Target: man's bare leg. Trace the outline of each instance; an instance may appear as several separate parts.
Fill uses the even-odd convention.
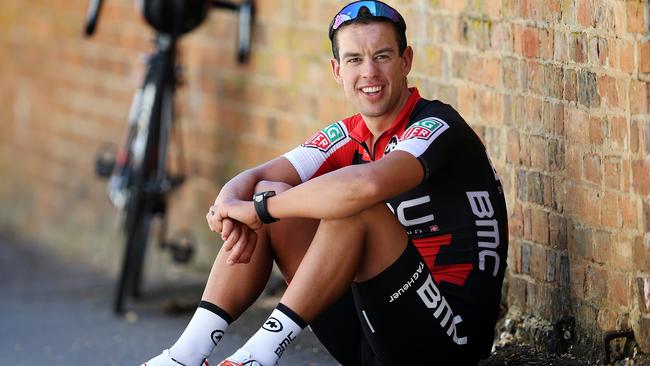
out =
[[[222,248],[214,262],[198,309],[182,335],[170,349],[170,356],[184,364],[197,365],[208,356],[224,334],[228,324],[241,315],[258,298],[268,281],[274,258],[288,281],[293,277],[313,237],[318,225],[318,220],[300,219],[288,219],[271,225],[267,225],[257,232],[256,248],[248,264],[228,265],[227,260],[229,253]],[[271,182],[260,182],[256,188],[256,192],[271,190],[279,192],[289,189],[289,185]]]
[[[406,232],[385,204],[380,203],[356,215],[347,218],[335,220],[322,220],[315,236],[292,282],[280,301],[297,313],[307,322],[314,320],[324,309],[341,296],[353,281],[360,282],[368,280],[381,273],[399,258],[406,247],[408,238]]]
[[[403,228],[385,204],[381,203],[348,218],[332,220],[321,220],[318,229],[291,282],[280,303],[269,319],[255,335],[232,357],[240,361],[253,359],[264,365],[274,365],[283,352],[304,326],[313,320],[343,294],[353,281],[366,281],[381,273],[398,259],[407,246],[407,236]],[[270,330],[268,326],[279,321],[282,325]]]

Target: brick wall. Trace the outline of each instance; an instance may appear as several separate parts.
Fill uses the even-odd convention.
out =
[[[579,341],[594,341],[606,330],[633,328],[644,352],[650,352],[650,44],[649,1],[593,0],[390,0],[403,13],[409,25],[408,37],[415,50],[415,65],[409,79],[426,97],[438,98],[455,106],[483,138],[505,184],[510,212],[510,245],[507,301],[510,306],[552,322],[568,314],[576,318]],[[0,228],[54,246],[62,253],[114,269],[118,251],[115,213],[105,198],[104,184],[94,178],[91,170],[94,151],[102,143],[121,140],[131,95],[142,76],[141,53],[149,47],[149,32],[128,0],[107,0],[97,37],[87,41],[80,36],[87,2],[79,0],[25,1],[7,0],[0,2],[0,170]],[[214,239],[204,227],[203,215],[222,183],[238,171],[290,149],[322,125],[352,112],[329,73],[330,46],[325,31],[332,15],[345,2],[332,0],[259,0],[251,62],[243,67],[235,63],[234,32],[237,18],[225,11],[212,12],[207,22],[183,41],[182,48],[187,83],[177,97],[191,179],[171,203],[171,225],[196,230],[205,253],[215,253]],[[212,255],[204,256],[206,266]]]

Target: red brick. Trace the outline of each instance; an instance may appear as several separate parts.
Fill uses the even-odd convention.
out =
[[[581,150],[572,144],[567,144],[566,149],[566,157],[565,164],[567,177],[575,181],[582,181],[582,157]]]
[[[458,111],[466,120],[471,121],[475,118],[474,108],[476,97],[474,88],[466,85],[463,85],[458,88]]]
[[[584,63],[586,60],[586,36],[584,33],[576,32],[571,32],[568,37],[568,49],[569,59],[574,62],[579,63]]]
[[[522,207],[520,203],[516,203],[512,211],[512,216],[510,221],[509,219],[509,228],[511,232],[514,237],[521,238],[525,235],[523,234],[524,230],[524,220],[523,211]]]
[[[464,11],[467,5],[467,0],[441,0],[441,7],[445,9],[451,10],[454,12],[459,12]]]
[[[531,275],[537,280],[541,281],[545,280],[546,276],[546,270],[547,262],[546,264],[547,255],[547,251],[544,247],[537,245],[531,245]]]
[[[565,69],[564,76],[564,89],[563,96],[566,101],[573,102],[577,101],[577,74],[575,70]]]
[[[635,67],[635,46],[634,42],[630,41],[622,41],[620,44],[619,55],[620,65],[620,69],[624,72],[630,74],[634,71]]]
[[[581,211],[581,218],[585,224],[588,224],[595,228],[600,222],[601,207],[600,202],[600,198],[602,194],[599,188],[591,189],[588,190],[586,200]]]
[[[588,54],[589,62],[604,66],[606,65],[609,53],[607,40],[604,38],[595,36],[590,38],[589,43],[589,50]]]
[[[607,270],[601,266],[593,265],[588,265],[585,272],[585,299],[595,300],[598,304],[602,299],[607,298],[608,288],[612,285],[602,279],[607,278]]]
[[[554,33],[556,33],[551,29],[540,29],[538,33],[539,37],[539,57],[546,60],[552,60],[554,56],[554,52],[555,48],[554,47],[555,37]]]
[[[593,25],[593,20],[592,16],[594,12],[591,6],[592,0],[578,0],[577,12],[577,16],[578,24],[583,27],[588,28]]]
[[[584,156],[583,164],[585,179],[591,182],[600,185],[602,177],[601,168],[601,161],[600,156],[591,154]]]
[[[645,41],[640,43],[639,50],[639,73],[650,73],[650,41]]]
[[[508,289],[508,303],[513,305],[518,306],[522,309],[525,308],[525,304],[527,284],[527,280],[519,276],[512,276],[509,278]]]
[[[589,130],[588,116],[583,110],[569,106],[568,111],[568,116],[567,121],[571,121],[565,124],[565,130],[568,143],[589,144],[589,134],[584,132]]]
[[[622,186],[621,190],[624,191],[628,191],[630,190],[632,185],[633,171],[632,162],[628,159],[624,160],[622,160],[622,175],[621,173],[622,181]]]
[[[482,13],[491,18],[500,18],[501,16],[501,11],[503,7],[502,8],[501,0],[496,0],[494,1],[488,1],[482,2]]]
[[[617,87],[616,83],[616,79],[607,75],[601,75],[598,80],[598,88],[601,99],[602,105],[606,107],[617,107],[619,104],[619,99]]]
[[[612,304],[618,306],[629,306],[631,298],[630,277],[627,273],[610,270],[607,275],[607,287],[608,291],[605,297]],[[600,279],[602,283],[602,279],[606,277],[604,276]]]
[[[547,245],[549,240],[549,222],[548,213],[542,210],[538,209],[533,209],[531,217],[532,225],[532,240],[537,243]]]
[[[644,3],[640,1],[626,1],[627,19],[627,31],[633,33],[644,33]]]
[[[542,123],[543,105],[543,101],[540,97],[531,96],[529,97],[525,97],[525,103],[524,107],[525,111],[525,116],[528,129],[532,132],[538,134],[544,133],[544,126]]]
[[[549,243],[551,247],[556,248],[562,250],[566,249],[567,243],[567,223],[566,218],[558,214],[550,213],[549,216]]]
[[[567,35],[557,29],[554,33],[554,39],[553,46],[554,44],[553,50],[554,48],[553,55],[553,60],[561,62],[566,62],[568,59],[568,48]]]
[[[624,271],[630,271],[633,269],[634,261],[633,255],[634,243],[634,238],[625,232],[621,231],[614,231],[611,236],[612,240],[611,243],[612,247],[611,258],[611,265],[613,269]]]
[[[622,40],[614,38],[607,38],[608,48],[608,53],[607,58],[608,62],[607,66],[611,68],[616,70],[620,69],[621,46]],[[634,57],[634,53],[632,51],[632,57]]]
[[[550,101],[544,103],[542,109],[542,123],[544,127],[544,130],[551,134],[556,135],[562,135],[564,132],[564,104]]]
[[[642,195],[646,195],[650,194],[650,160],[647,159],[643,160],[632,160],[633,181],[634,189],[637,193]]]
[[[613,117],[610,121],[610,141],[613,146],[616,150],[621,151],[625,151],[629,148],[628,144],[629,128],[628,120],[624,117]]]
[[[543,21],[551,24],[560,22],[562,14],[560,0],[548,0],[542,2],[543,6]]]
[[[636,80],[632,80],[630,84],[630,88],[629,95],[632,96],[630,100],[631,111],[632,115],[639,114],[649,114],[649,91],[648,91],[650,83]]]
[[[577,186],[569,185],[566,189],[566,204],[565,208],[568,214],[583,216],[585,210],[586,210],[588,198],[588,193],[586,189]]]
[[[481,67],[483,76],[481,81],[483,84],[497,88],[501,87],[502,83],[502,71],[501,60],[498,58],[485,58]]]
[[[502,95],[493,91],[477,90],[478,113],[482,120],[492,125],[498,125],[502,120],[502,105],[503,107]]]
[[[627,34],[626,25],[627,27],[627,23],[626,16],[627,18],[625,2],[622,1],[618,2],[618,1],[611,4],[613,15],[614,13],[614,28],[618,37],[622,36]]]
[[[530,208],[524,208],[522,209],[523,215],[523,236],[522,236],[524,240],[531,241],[532,239],[532,209]]]
[[[621,212],[619,204],[619,194],[613,192],[607,191],[603,193],[602,202],[602,208],[601,221],[603,226],[611,228],[619,228],[621,225]]]
[[[589,136],[590,142],[594,145],[602,145],[605,140],[605,135],[607,132],[607,126],[603,120],[599,117],[591,116],[589,123]]]
[[[650,155],[650,120],[645,121],[639,121],[638,125],[639,129],[639,144],[643,146],[642,152],[646,154],[646,155]]]
[[[491,38],[491,49],[500,53],[504,55],[509,55],[513,54],[514,50],[514,39],[513,32],[514,26],[510,23],[494,23],[492,27]]]
[[[520,143],[519,145],[520,137],[518,132],[514,129],[509,129],[507,132],[507,139],[508,143],[507,146],[506,161],[519,164]]]
[[[539,56],[540,40],[539,30],[537,28],[527,27],[523,29],[522,39],[523,45],[522,44],[523,51],[523,55],[527,58],[535,58]]]
[[[636,196],[622,195],[619,199],[619,205],[621,209],[622,219],[623,223],[623,227],[627,229],[637,229],[639,226],[639,219],[638,214],[639,208],[637,204],[639,202]]]
[[[640,125],[639,121],[635,121],[633,120],[631,124],[630,133],[630,150],[634,153],[639,153],[642,148],[642,142],[640,141],[642,138],[641,136]]]
[[[621,174],[622,170],[620,158],[612,156],[610,157],[606,157],[604,161],[604,179],[605,187],[616,190],[620,189],[621,185]]]
[[[634,242],[633,254],[634,262],[634,266],[637,268],[650,268],[650,236],[646,239],[638,235]],[[645,301],[650,300],[650,283],[648,283],[646,287],[648,294],[644,294],[644,300],[647,311],[650,312],[650,303]]]
[[[593,258],[596,263],[602,264],[606,264],[611,263],[611,256],[612,246],[611,233],[608,231],[602,230],[598,230],[594,233],[593,250]]]
[[[570,293],[573,298],[584,299],[585,297],[586,266],[578,262],[574,262],[570,267],[570,279],[569,283],[570,287]]]
[[[569,25],[576,25],[576,14],[577,10],[575,5],[575,1],[571,0],[562,0],[560,6],[561,4],[562,23]]]
[[[530,166],[533,168],[541,170],[548,170],[547,162],[548,164],[547,153],[547,139],[541,136],[531,136],[529,140]]]

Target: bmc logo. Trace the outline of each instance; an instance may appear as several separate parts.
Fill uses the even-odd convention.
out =
[[[342,128],[338,123],[333,123],[320,131],[302,145],[306,147],[316,148],[323,152],[327,152],[332,146],[341,141],[345,138],[345,133]]]
[[[437,118],[426,118],[411,125],[402,135],[401,140],[407,140],[413,138],[428,140],[437,135],[445,130],[449,127],[445,122]]]

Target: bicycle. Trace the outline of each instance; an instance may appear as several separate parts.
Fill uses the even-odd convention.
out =
[[[127,130],[122,149],[116,155],[114,147],[102,147],[94,163],[97,176],[108,179],[108,195],[111,202],[124,216],[122,228],[124,235],[125,245],[121,267],[113,300],[113,312],[123,314],[127,296],[135,298],[140,296],[145,255],[153,217],[161,218],[160,247],[171,249],[174,259],[180,262],[188,262],[193,252],[191,236],[187,234],[179,238],[165,240],[165,219],[167,196],[185,181],[185,172],[180,133],[174,122],[174,96],[180,77],[180,67],[177,63],[177,40],[202,24],[211,6],[238,12],[238,59],[240,63],[246,62],[251,49],[251,30],[254,12],[253,0],[244,0],[237,4],[226,1],[206,0],[140,0],[140,8],[147,22],[156,31],[153,40],[155,50],[146,58],[146,70],[142,87],[135,92],[128,118]],[[86,19],[85,34],[88,38],[95,32],[103,0],[90,0]],[[168,159],[169,145],[172,135],[177,138],[180,173],[174,174],[169,173]]]

